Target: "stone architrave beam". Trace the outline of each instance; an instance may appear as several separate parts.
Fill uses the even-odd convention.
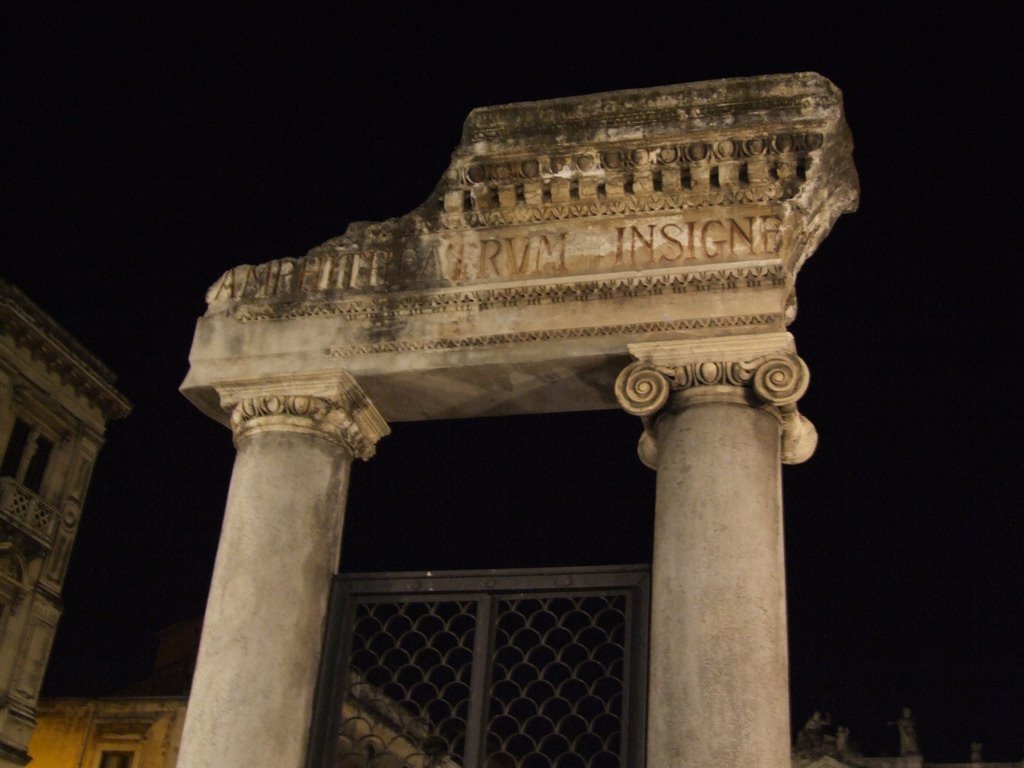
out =
[[[304,256],[230,268],[207,292],[208,310],[198,324],[183,392],[205,412],[223,422],[219,390],[241,383],[299,375],[328,378],[339,370],[353,375],[387,421],[614,408],[613,383],[632,343],[782,332],[794,316],[796,274],[841,214],[856,208],[858,185],[839,91],[819,74],[803,73],[716,81],[484,108],[472,111],[446,174],[423,204],[408,215],[378,223],[357,223]]]

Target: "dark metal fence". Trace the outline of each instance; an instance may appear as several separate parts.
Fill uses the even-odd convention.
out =
[[[430,573],[350,574],[335,579],[311,742],[309,768],[638,768],[643,765],[647,669],[648,567],[626,567]]]

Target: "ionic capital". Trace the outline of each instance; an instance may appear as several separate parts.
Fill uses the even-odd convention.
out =
[[[796,404],[809,385],[809,369],[796,354],[792,336],[788,332],[753,336],[634,344],[627,347],[636,360],[620,372],[615,385],[616,398],[625,411],[643,418],[645,429],[638,449],[642,462],[656,469],[657,451],[653,433],[654,418],[667,406],[679,410],[700,402],[736,402],[769,409],[782,423],[782,462],[789,464],[801,463],[812,455],[817,443],[817,434],[812,424],[797,411]]]
[[[390,433],[387,423],[354,378],[342,372],[340,376],[333,373],[330,379],[298,377],[280,381],[249,382],[223,387],[221,391],[221,405],[228,412],[236,446],[243,439],[264,432],[278,431],[304,433],[344,446],[357,458],[367,460],[374,455],[376,445],[380,438]]]

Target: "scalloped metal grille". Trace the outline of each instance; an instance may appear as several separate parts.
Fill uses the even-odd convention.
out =
[[[313,768],[633,768],[643,764],[643,705],[646,694],[647,569],[638,567],[619,568],[430,574],[355,575],[339,577],[329,625],[309,766]]]
[[[462,765],[468,711],[476,615],[476,602],[447,601],[443,602],[368,603],[357,604],[349,666],[349,688],[339,733],[339,766],[424,765],[436,752],[443,751]]]
[[[489,764],[523,768],[616,768],[620,765],[625,619],[624,596],[585,596],[511,600],[500,603],[492,665],[487,740]]]

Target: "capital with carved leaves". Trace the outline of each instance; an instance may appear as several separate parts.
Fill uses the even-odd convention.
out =
[[[285,380],[238,383],[220,387],[221,405],[228,414],[236,445],[256,434],[273,431],[309,434],[347,448],[356,459],[368,460],[374,455],[377,442],[391,431],[389,426],[354,378],[343,372],[326,377],[296,377]]]
[[[658,415],[667,408],[677,411],[699,402],[733,402],[766,409],[776,415],[782,426],[781,456],[784,464],[798,464],[810,458],[818,443],[814,425],[797,410],[796,404],[809,385],[809,369],[796,354],[792,334],[772,333],[753,336],[631,344],[627,347],[635,361],[622,370],[615,383],[615,395],[623,409],[643,419],[644,429],[637,449],[642,462],[653,469],[657,469],[657,449],[653,426]]]

